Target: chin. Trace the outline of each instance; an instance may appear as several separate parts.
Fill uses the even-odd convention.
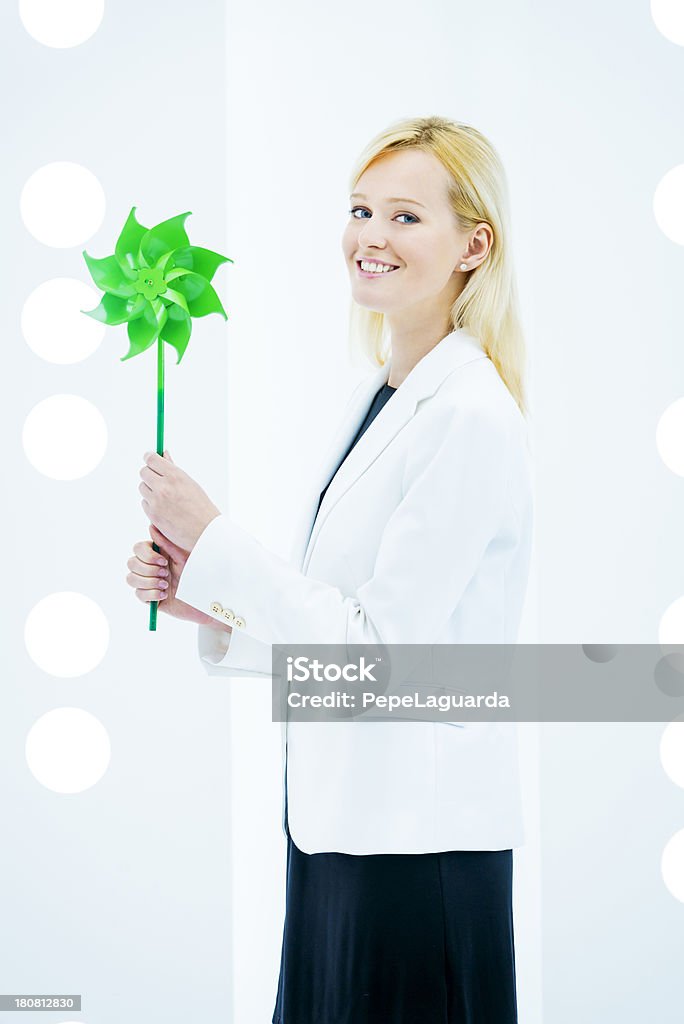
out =
[[[380,305],[377,303],[372,303],[366,296],[365,300],[355,295],[351,295],[357,305],[372,312],[382,313],[383,314],[391,313],[393,310],[385,305]]]

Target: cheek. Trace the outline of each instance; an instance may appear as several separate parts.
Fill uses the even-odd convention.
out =
[[[342,249],[345,256],[350,257],[357,248],[357,240],[356,242],[357,231],[355,225],[349,222],[344,231],[342,237]]]
[[[407,261],[410,262],[416,275],[427,281],[438,283],[443,283],[443,279],[449,276],[452,266],[439,247],[428,244],[423,244],[422,239],[420,244],[414,244],[407,256]]]

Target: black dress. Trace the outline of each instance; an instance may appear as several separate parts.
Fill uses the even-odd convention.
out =
[[[287,835],[286,908],[279,980],[272,1024],[517,1024],[512,898],[512,850],[360,855],[332,852],[308,854],[298,849],[288,831],[286,786],[285,820]],[[345,457],[396,390],[385,384],[377,393]]]

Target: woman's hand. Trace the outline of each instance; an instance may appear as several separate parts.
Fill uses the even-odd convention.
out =
[[[159,601],[159,609],[179,619],[210,625],[232,631],[229,626],[176,598],[176,592],[179,580],[190,553],[174,544],[151,524],[150,529],[152,540],[139,541],[133,545],[134,555],[127,561],[127,566],[130,571],[126,577],[126,582],[135,589],[136,596],[145,603]],[[153,541],[160,549],[159,553],[152,548]]]
[[[138,489],[143,496],[142,503],[143,509],[153,525],[173,544],[189,553],[208,524],[221,513],[220,509],[212,502],[204,490],[184,471],[174,463],[168,451],[162,456],[154,452],[146,452],[144,456],[145,464],[140,471],[142,481]]]

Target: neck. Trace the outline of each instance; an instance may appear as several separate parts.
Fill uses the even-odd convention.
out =
[[[453,271],[440,293],[397,312],[385,314],[390,329],[392,362],[387,383],[393,387],[398,387],[419,361],[446,336],[452,331],[450,313],[456,300],[466,286],[466,275]]]
[[[413,324],[389,322],[391,334],[391,364],[388,385],[394,388],[398,388],[417,363],[447,335],[452,331],[451,324],[440,319],[433,322],[425,322]]]

